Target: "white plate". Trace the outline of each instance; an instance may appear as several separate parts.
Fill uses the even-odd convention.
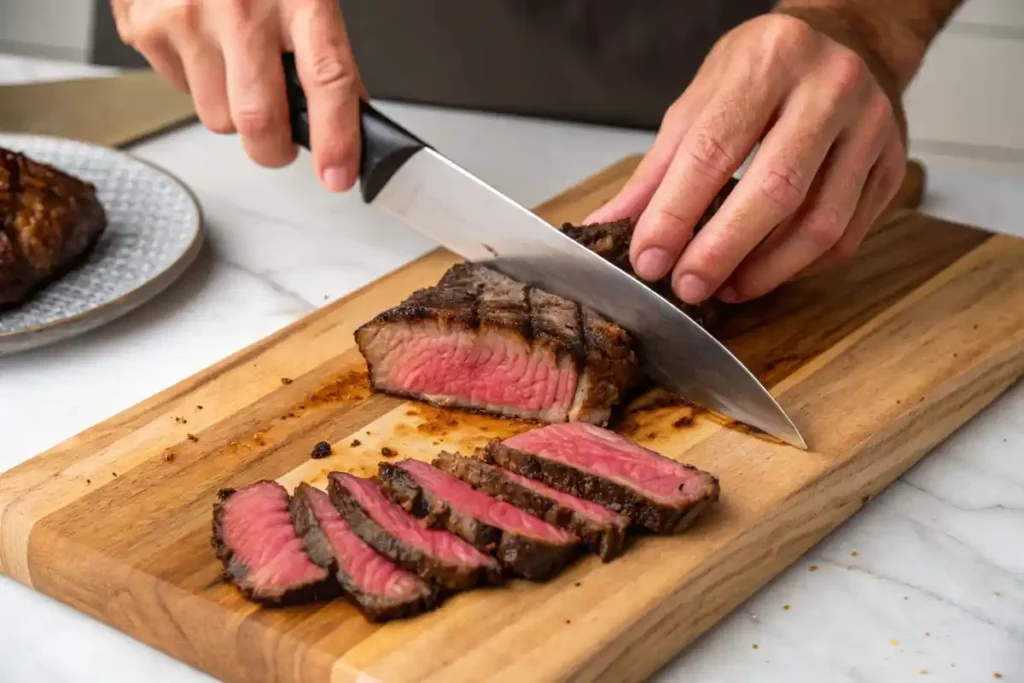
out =
[[[70,338],[118,318],[161,292],[184,272],[199,252],[202,243],[201,212],[193,193],[169,174],[125,153],[103,147],[55,137],[0,133],[0,146],[19,152],[96,185],[97,196],[107,213],[108,227],[86,260],[59,279],[52,282],[19,307],[0,312],[0,356]]]

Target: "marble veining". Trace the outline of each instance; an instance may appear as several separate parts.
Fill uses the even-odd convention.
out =
[[[947,682],[1024,681],[1024,382],[1017,385],[661,671],[655,682],[782,683],[941,681]],[[330,195],[320,190],[306,154],[286,170],[259,169],[247,161],[236,140],[192,127],[138,145],[131,151],[177,175],[194,191],[202,204],[207,242],[200,256],[180,281],[137,311],[72,341],[0,359],[1,470],[11,467],[432,249],[430,242],[364,206],[356,194]],[[381,108],[522,203],[533,205],[624,155],[644,151],[653,137],[645,133],[387,104]],[[0,680],[4,683],[201,683],[211,678],[48,598],[0,577]],[[951,171],[933,174],[926,209],[941,216],[1024,236],[1024,181]],[[92,74],[98,69],[0,56],[0,83]]]

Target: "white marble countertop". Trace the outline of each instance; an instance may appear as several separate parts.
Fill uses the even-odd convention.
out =
[[[1024,383],[1020,383],[663,670],[656,680],[697,682],[948,681],[1024,680]],[[368,210],[355,195],[334,197],[320,190],[305,155],[285,171],[261,170],[247,161],[234,138],[215,137],[195,125],[134,147],[132,152],[173,172],[195,191],[204,208],[208,246],[185,278],[148,305],[116,322],[69,342],[0,360],[0,409],[4,438],[0,456],[0,472],[174,383],[427,251],[431,245],[405,228]],[[652,136],[642,133],[396,105],[381,107],[464,165],[527,205],[535,204],[626,154],[644,151]],[[199,683],[210,678],[63,605],[0,576],[0,682]],[[1024,180],[949,173],[934,175],[927,206],[934,212],[994,229],[1024,233]],[[0,56],[0,83],[94,73],[93,67],[52,64]],[[131,380],[109,381],[114,374]]]

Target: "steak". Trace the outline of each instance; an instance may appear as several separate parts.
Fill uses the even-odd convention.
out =
[[[636,224],[634,220],[628,218],[612,222],[577,225],[566,223],[561,228],[566,235],[580,243],[636,278],[638,277],[632,267],[629,256],[629,247]],[[721,305],[712,297],[697,305],[687,304],[679,299],[672,290],[671,272],[661,279],[649,284],[653,289],[704,327],[711,328],[718,319],[721,311]]]
[[[105,211],[96,197],[94,186],[48,165],[33,160],[21,153],[0,148],[0,310],[23,303],[47,283],[61,276],[86,257],[106,228],[107,222]]]
[[[327,570],[314,562],[305,552],[302,541],[292,524],[289,508],[289,495],[281,485],[273,481],[261,480],[238,490],[226,489],[221,491],[214,506],[213,538],[212,542],[216,555],[222,561],[224,578],[236,586],[247,598],[269,605],[286,605],[334,597],[336,587]]]
[[[466,590],[482,584],[493,584],[501,581],[501,570],[496,560],[446,530],[424,528],[417,519],[383,495],[378,485],[373,481],[346,473],[332,472],[329,476],[329,493],[332,501],[351,528],[364,542],[399,566],[451,591]]]
[[[344,593],[363,611],[370,621],[377,622],[413,616],[432,608],[439,602],[436,587],[423,581],[414,574],[399,567],[377,552],[358,537],[333,505],[327,493],[305,483],[300,483],[291,501],[290,510],[294,525],[301,537],[308,556],[317,564],[332,572]]]
[[[546,580],[559,571],[576,556],[579,540],[575,536],[544,521],[504,501],[488,496],[448,473],[421,461],[405,460],[395,464],[379,462],[383,493],[416,516],[424,517],[431,528],[445,528],[483,551],[495,555],[506,569],[515,575],[534,581]]]
[[[482,492],[520,508],[558,527],[571,531],[604,561],[609,561],[621,553],[631,519],[600,505],[559,491],[540,482],[490,464],[479,458],[467,457],[443,452],[433,461],[433,465],[455,476]],[[497,443],[491,443],[483,453],[483,457],[488,459],[487,450],[504,447]]]
[[[629,517],[635,522],[656,533],[676,533],[684,530],[707,505],[718,500],[720,488],[718,480],[710,474],[663,456],[610,431],[589,424],[572,423],[546,426],[518,434],[490,447],[486,452],[492,462],[526,477],[539,480],[559,490],[608,507]]]
[[[578,225],[564,223],[561,227],[562,232],[634,277],[638,277],[632,267],[629,257],[629,247],[636,224],[635,219],[625,218],[616,221]],[[672,292],[671,273],[655,283],[651,283],[651,287],[670,302],[706,328],[713,328],[721,313],[721,305],[717,300],[709,298],[697,306],[684,303]],[[694,234],[700,230],[721,207],[738,182],[735,178],[730,178],[713,200],[695,227]]]
[[[550,423],[581,421],[606,425],[612,409],[639,382],[640,372],[632,338],[625,330],[576,303],[517,282],[480,264],[459,264],[451,267],[435,287],[416,291],[402,303],[356,329],[356,342],[369,367],[372,386],[378,391],[421,400],[440,406],[453,406]]]

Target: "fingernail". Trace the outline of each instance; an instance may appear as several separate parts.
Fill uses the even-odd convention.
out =
[[[636,266],[636,272],[642,279],[649,280],[655,280],[664,276],[668,271],[671,266],[671,258],[668,252],[664,249],[655,247],[647,249],[641,252],[637,259]]]
[[[352,180],[349,174],[344,168],[338,167],[331,167],[324,170],[323,175],[323,182],[328,189],[333,192],[343,192],[350,188],[352,184]]]
[[[709,293],[709,287],[703,280],[696,276],[691,274],[685,274],[676,280],[674,289],[678,297],[685,302],[691,304],[697,304],[706,299]]]
[[[725,303],[735,303],[738,299],[738,295],[735,289],[729,285],[719,290],[716,296],[719,300]]]

